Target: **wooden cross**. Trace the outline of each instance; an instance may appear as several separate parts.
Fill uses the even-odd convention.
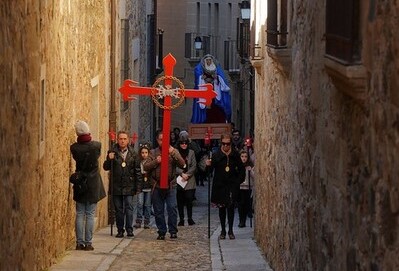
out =
[[[211,105],[212,99],[216,97],[216,93],[213,89],[212,83],[199,86],[203,89],[198,90],[190,89],[185,89],[181,81],[173,76],[173,70],[176,63],[176,59],[170,53],[163,58],[163,63],[165,75],[158,78],[155,82],[152,87],[143,87],[137,86],[137,82],[130,80],[125,80],[123,86],[118,90],[122,93],[124,102],[135,99],[132,95],[140,95],[151,96],[155,104],[159,107],[163,109],[163,138],[161,156],[161,173],[160,188],[164,189],[168,188],[168,170],[169,152],[170,136],[171,110],[178,107],[183,102],[185,97],[192,98],[201,98],[205,99],[204,104]],[[176,105],[172,105],[172,97],[179,99]],[[180,88],[172,88],[173,82],[177,82]],[[159,99],[164,99],[164,105],[160,104]],[[164,82],[164,86],[158,84],[163,80]]]

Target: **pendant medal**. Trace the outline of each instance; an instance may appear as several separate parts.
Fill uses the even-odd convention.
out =
[[[147,180],[147,177],[144,177],[144,182],[148,181]]]
[[[229,172],[230,169],[229,166],[226,166],[225,169],[226,172]]]
[[[126,162],[122,162],[121,166],[124,168],[125,166],[126,168]]]

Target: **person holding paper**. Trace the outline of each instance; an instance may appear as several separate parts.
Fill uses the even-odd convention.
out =
[[[193,150],[189,149],[188,145],[189,143],[189,137],[185,134],[180,133],[178,141],[177,148],[180,154],[185,161],[187,166],[183,169],[179,168],[176,169],[177,176],[176,181],[178,185],[177,188],[177,201],[179,217],[179,221],[178,226],[184,226],[184,208],[186,205],[187,213],[187,221],[188,225],[194,225],[195,223],[192,217],[192,209],[196,186],[195,173],[197,168],[195,154]]]

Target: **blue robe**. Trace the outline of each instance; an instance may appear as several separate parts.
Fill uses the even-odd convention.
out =
[[[213,100],[214,104],[222,108],[225,115],[225,121],[229,123],[231,122],[231,97],[230,92],[227,85],[227,80],[222,69],[221,69],[220,65],[216,65],[216,70],[219,80],[224,82],[221,84],[227,86],[227,90],[222,88],[218,97]],[[205,123],[207,118],[206,107],[201,109],[200,103],[198,103],[199,99],[194,97],[193,104],[191,123],[197,124],[198,123]],[[203,68],[200,62],[194,69],[195,82],[194,89],[199,89],[199,79],[203,73]]]

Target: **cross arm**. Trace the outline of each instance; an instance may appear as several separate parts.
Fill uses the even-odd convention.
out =
[[[205,99],[204,105],[211,105],[212,101],[212,99],[216,97],[216,93],[213,89],[213,88],[212,84],[205,84],[203,85],[198,86],[202,88],[207,88],[204,90],[185,90],[185,96],[191,98],[201,98]],[[198,102],[202,103],[201,101]]]
[[[152,87],[143,87],[137,86],[138,82],[131,80],[125,80],[123,85],[119,90],[122,94],[123,100],[126,101],[137,99],[132,95],[143,95],[150,96],[153,89]]]

